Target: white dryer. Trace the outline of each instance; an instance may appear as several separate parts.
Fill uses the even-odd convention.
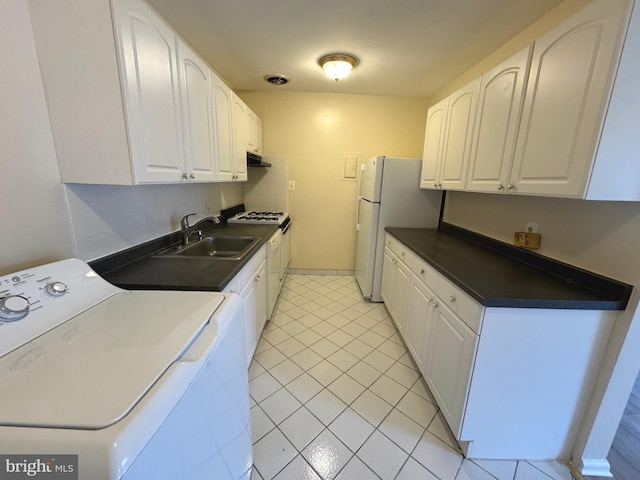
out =
[[[0,477],[4,468],[20,468],[21,455],[30,461],[37,455],[53,469],[57,458],[77,458],[77,478],[91,480],[153,480],[249,479],[252,465],[248,387],[241,302],[236,295],[204,292],[152,291],[124,291],[106,282],[80,260],[70,259],[0,277],[0,445],[0,453],[12,461],[0,460]]]

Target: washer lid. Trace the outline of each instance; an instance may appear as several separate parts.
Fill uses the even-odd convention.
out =
[[[128,413],[158,379],[195,339],[224,299],[223,294],[206,292],[148,291],[133,291],[116,294],[45,334],[0,358],[0,425],[94,429],[104,428],[116,422]]]

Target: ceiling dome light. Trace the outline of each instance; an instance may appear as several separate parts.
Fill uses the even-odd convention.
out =
[[[345,54],[329,54],[319,59],[319,63],[326,75],[337,82],[339,80],[347,76],[354,67],[359,63],[358,59],[351,55]]]
[[[275,85],[279,86],[281,85],[285,85],[290,82],[290,79],[284,75],[278,74],[269,74],[264,77],[264,80],[269,83]]]

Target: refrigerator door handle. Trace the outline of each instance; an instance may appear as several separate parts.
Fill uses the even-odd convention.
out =
[[[361,191],[362,172],[366,169],[366,164],[362,163],[360,167],[360,174],[358,178],[358,182],[357,191],[358,193],[356,199],[356,231],[360,231],[360,201],[362,200]]]

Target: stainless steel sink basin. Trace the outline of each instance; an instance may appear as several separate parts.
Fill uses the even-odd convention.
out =
[[[210,236],[184,246],[171,247],[159,253],[158,256],[195,257],[212,257],[218,259],[238,260],[244,257],[260,239],[260,237],[246,236]]]

